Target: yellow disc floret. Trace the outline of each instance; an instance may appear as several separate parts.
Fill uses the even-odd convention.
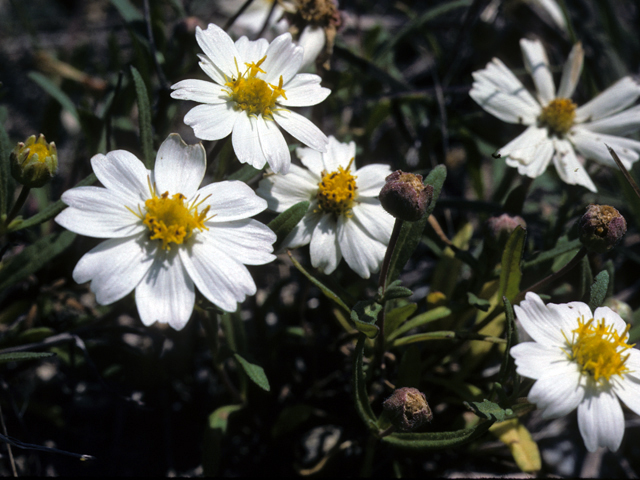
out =
[[[236,67],[238,71],[237,78],[229,80],[225,83],[230,97],[235,103],[235,109],[245,111],[250,115],[261,115],[266,118],[272,119],[272,114],[276,104],[277,99],[281,96],[286,99],[286,93],[283,88],[283,77],[280,76],[278,86],[272,85],[257,77],[258,73],[267,73],[260,67],[266,59],[266,55],[262,59],[257,62],[245,63],[247,67],[246,71],[241,74],[236,61]]]
[[[207,219],[207,214],[210,207],[208,206],[200,213],[197,208],[202,202],[197,203],[195,199],[191,204],[185,204],[186,197],[179,193],[170,197],[168,191],[159,196],[154,192],[152,197],[145,202],[146,213],[143,218],[143,222],[151,231],[150,240],[158,239],[162,241],[162,248],[169,251],[172,243],[179,245],[191,237],[196,229],[201,230],[209,229],[203,224]]]
[[[539,118],[540,125],[548,127],[553,133],[559,136],[562,136],[567,133],[574,124],[575,116],[575,112],[577,105],[569,99],[563,98],[558,98],[551,101],[547,106],[543,108]]]
[[[352,214],[351,208],[357,195],[356,176],[351,175],[350,168],[354,158],[352,158],[346,169],[339,167],[337,171],[330,172],[322,171],[322,179],[318,185],[319,189],[317,195],[320,210],[337,215],[345,215],[351,218]]]
[[[626,362],[630,354],[624,355],[624,352],[634,346],[626,343],[630,327],[629,324],[620,336],[612,325],[606,326],[604,319],[597,322],[592,319],[585,322],[584,319],[578,318],[578,328],[572,331],[573,335],[570,342],[567,338],[569,350],[567,355],[579,365],[582,373],[587,375],[597,382],[608,381],[612,375],[620,375],[629,372]]]

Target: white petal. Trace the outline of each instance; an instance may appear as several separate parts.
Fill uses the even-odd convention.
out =
[[[286,98],[280,97],[277,101],[278,104],[288,107],[298,107],[315,105],[324,101],[331,92],[331,90],[320,86],[321,79],[318,75],[308,74],[297,74],[285,87],[285,92]]]
[[[201,143],[193,145],[187,145],[178,134],[171,134],[161,145],[158,151],[154,171],[154,178],[159,194],[168,191],[170,195],[180,193],[189,198],[194,195],[203,179],[206,168],[206,153]]]
[[[267,73],[259,76],[269,83],[278,85],[280,76],[283,76],[283,83],[287,84],[294,76],[299,71],[303,56],[303,48],[295,45],[292,41],[291,34],[286,33],[279,36],[271,42],[266,53],[267,57],[261,68]]]
[[[108,305],[122,298],[133,290],[139,283],[149,269],[154,258],[153,249],[144,248],[144,236],[110,239],[104,241],[84,255],[77,264],[73,272],[73,278],[79,284],[91,281],[91,289],[96,295],[96,299],[99,304]]]
[[[580,127],[593,132],[616,135],[628,135],[633,133],[640,129],[640,105],[623,111],[617,114],[610,116],[592,122],[580,124]]]
[[[601,389],[587,392],[583,401],[578,408],[578,419],[579,429],[588,451],[593,452],[599,447],[608,447],[611,451],[615,451],[619,448],[624,432],[624,416],[619,402],[616,396],[609,390]]]
[[[277,238],[274,232],[265,225],[253,219],[246,219],[224,223],[218,223],[211,227],[209,231],[205,231],[200,234],[206,237],[211,241],[215,242],[218,248],[233,255],[235,261],[248,265],[261,265],[273,261],[276,257],[272,255],[273,249],[273,244]]]
[[[629,374],[625,374],[623,379],[611,379],[614,386],[614,392],[628,408],[638,415],[640,415],[640,379]],[[640,358],[640,353],[636,350],[631,350],[631,353],[638,353]],[[627,360],[627,366],[630,366],[630,362]],[[636,369],[635,373],[636,375],[639,373]]]
[[[234,43],[244,62],[251,63],[256,63],[262,59],[266,55],[269,43],[266,39],[262,38],[255,41],[251,41],[245,36],[243,36]],[[243,65],[239,65],[242,73],[245,66]]]
[[[520,174],[535,178],[545,172],[552,157],[554,152],[554,145],[552,140],[548,136],[546,129],[540,129],[535,126],[531,126],[519,136],[500,150],[499,154],[503,156],[507,165],[517,168]]]
[[[276,110],[274,113],[274,119],[281,127],[294,137],[306,145],[318,151],[323,152],[325,151],[328,140],[324,133],[309,120],[299,114],[286,110]]]
[[[261,115],[256,120],[256,124],[261,147],[268,164],[275,173],[285,175],[288,173],[291,163],[291,155],[284,137],[273,120],[266,120]]]
[[[229,95],[217,84],[207,81],[192,79],[189,79],[178,82],[170,87],[174,90],[170,96],[175,99],[192,101],[209,104],[219,104],[228,102]]]
[[[562,364],[564,369],[569,361],[566,353],[561,349],[555,346],[553,347],[546,346],[533,342],[525,342],[514,346],[510,350],[510,354],[515,360],[518,375],[537,380],[546,375],[555,365]]]
[[[596,120],[616,113],[626,108],[635,102],[640,95],[640,85],[630,77],[624,77],[589,102],[577,109],[575,121],[579,123]]]
[[[313,232],[320,220],[324,214],[321,212],[314,212],[314,203],[309,208],[307,215],[302,220],[282,242],[282,248],[297,248],[310,243],[312,238]]]
[[[237,118],[245,112],[234,110],[232,101],[223,104],[211,105],[207,104],[199,105],[191,109],[184,117],[184,122],[193,128],[195,137],[204,140],[218,140],[229,135],[234,127]]]
[[[243,301],[246,296],[255,294],[257,288],[245,266],[237,262],[211,242],[195,242],[188,248],[180,249],[180,255],[186,270],[200,292],[210,301],[225,311],[234,312],[237,308],[237,303]]]
[[[557,25],[560,29],[568,33],[567,28],[565,17],[556,0],[534,0],[532,3],[541,7],[551,18]]]
[[[185,326],[192,314],[195,302],[195,289],[193,284],[182,264],[177,249],[168,253],[160,252],[144,279],[136,286],[135,295],[136,305],[143,324],[148,326],[156,322],[167,323],[176,330],[181,330]]]
[[[150,194],[148,182],[149,169],[148,171],[142,162],[129,152],[122,150],[115,150],[105,155],[99,154],[92,157],[91,162],[92,168],[98,179],[106,188],[112,191],[117,192],[123,197],[123,201],[131,203],[136,203],[142,200],[149,198]]]
[[[341,252],[345,260],[351,269],[363,278],[369,278],[371,273],[378,272],[386,251],[386,246],[368,235],[356,217],[348,218],[344,216],[340,216],[338,220],[338,240]]]
[[[580,77],[583,65],[584,51],[580,42],[579,42],[574,45],[564,66],[560,86],[557,94],[558,98],[565,98],[569,99],[573,94]]]
[[[196,39],[200,47],[214,65],[224,73],[228,78],[237,75],[237,71],[235,59],[239,67],[243,66],[244,60],[238,52],[232,40],[226,32],[214,24],[209,24],[207,29],[203,31],[200,27],[196,27]]]
[[[387,247],[389,241],[395,220],[392,216],[383,209],[378,200],[375,200],[375,203],[368,203],[362,202],[352,208],[353,216],[364,230],[373,238]]]
[[[386,177],[391,174],[391,169],[389,165],[379,164],[371,164],[361,168],[356,171],[358,192],[358,196],[375,197],[379,195],[380,191],[385,184]]]
[[[485,110],[505,122],[529,125],[535,124],[542,107],[537,102],[507,67],[499,59],[494,58],[485,69],[473,73],[474,82],[469,95]]]
[[[299,70],[305,70],[313,64],[325,45],[326,41],[326,36],[323,28],[317,26],[307,25],[300,35],[298,42],[304,49],[304,53],[302,63]]]
[[[238,159],[242,163],[247,163],[257,169],[262,169],[267,161],[261,146],[258,133],[257,118],[252,116],[247,116],[243,111],[237,118],[233,128],[232,141],[234,151]]]
[[[207,206],[211,206],[208,215],[213,217],[205,223],[211,225],[221,222],[226,222],[243,219],[253,216],[263,211],[267,208],[267,202],[261,198],[247,185],[243,182],[235,180],[212,183],[202,188],[197,192],[197,196],[200,200],[204,200],[202,204],[199,208],[201,212]]]
[[[628,354],[629,356],[626,364],[630,371],[629,375],[630,375],[636,378],[636,380],[640,381],[640,351],[636,348],[632,348],[625,353],[625,355]],[[637,398],[640,399],[640,397]]]
[[[331,274],[336,268],[342,257],[338,243],[336,222],[331,214],[323,214],[313,231],[310,246],[310,254],[312,266],[320,270],[325,274]]]
[[[565,346],[565,340],[562,334],[563,329],[567,335],[577,327],[577,315],[563,315],[566,310],[549,309],[540,298],[538,295],[532,292],[528,292],[522,302],[514,307],[515,314],[525,330],[536,342],[544,346],[555,347],[561,348]]]
[[[569,138],[581,155],[587,159],[591,159],[603,164],[617,169],[617,166],[613,160],[606,146],[613,148],[626,168],[630,169],[633,162],[637,161],[639,157],[637,152],[640,148],[640,142],[634,140],[621,137],[592,132],[583,128],[574,128],[570,133]]]
[[[311,201],[316,197],[320,178],[317,177],[308,170],[292,164],[289,172],[286,176],[280,175],[275,175],[265,176],[260,182],[257,191],[258,195],[267,200],[268,208],[273,211],[282,212],[299,202],[306,201]]]
[[[581,185],[594,192],[597,192],[597,189],[581,162],[579,161],[571,144],[568,140],[561,140],[555,139],[554,143],[556,151],[553,159],[556,170],[561,179],[566,183],[572,185]]]
[[[221,90],[227,81],[228,75],[226,79],[224,74],[206,55],[198,54],[197,55],[200,60],[199,65],[204,72],[215,82],[216,82]]]
[[[552,75],[549,69],[549,62],[544,48],[541,42],[537,40],[520,39],[520,44],[526,69],[531,75],[537,90],[539,100],[542,105],[546,105],[555,98],[555,87]]]
[[[541,409],[543,418],[547,419],[552,418],[557,418],[565,415],[577,408],[585,395],[584,388],[580,384],[580,375],[576,363],[570,364],[560,364],[551,372],[543,376],[535,382],[528,396],[529,401],[536,404],[539,409]]]
[[[327,151],[322,154],[323,170],[330,172],[337,171],[339,166],[346,168],[355,156],[355,151],[356,149],[355,142],[343,143],[339,142],[335,137],[329,135],[326,150]],[[354,172],[356,171],[355,159],[351,166],[351,171]]]
[[[311,148],[300,147],[296,149],[296,154],[301,161],[301,163],[315,175],[320,179],[322,175],[322,171],[324,170],[323,154],[320,152]]]
[[[61,212],[54,220],[68,230],[83,235],[100,238],[127,237],[146,230],[140,218],[126,208],[127,206],[137,213],[139,204],[124,204],[125,200],[115,193],[104,188],[96,187],[76,187],[63,193],[62,201],[70,207]]]
[[[621,335],[625,330],[627,325],[620,315],[609,308],[609,307],[597,307],[593,314],[593,320],[598,321],[604,320],[606,326],[613,326],[616,331]]]

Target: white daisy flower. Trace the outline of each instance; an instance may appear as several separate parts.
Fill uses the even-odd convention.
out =
[[[592,452],[599,447],[607,447],[614,452],[619,448],[624,432],[624,416],[619,400],[635,413],[640,415],[640,352],[627,343],[629,327],[617,314],[607,307],[597,308],[593,314],[587,304],[579,302],[564,304],[544,304],[538,295],[529,292],[519,306],[514,307],[516,315],[525,331],[535,341],[518,344],[511,349],[519,374],[536,380],[528,396],[528,400],[540,407],[544,418],[556,418],[568,414],[577,407],[579,428],[587,449]]]
[[[380,268],[393,227],[394,218],[382,209],[377,197],[387,177],[391,172],[389,165],[373,164],[359,169],[355,167],[355,142],[341,143],[330,135],[327,152],[323,154],[308,148],[299,148],[296,153],[307,170],[292,164],[289,176],[270,175],[260,182],[257,193],[266,199],[271,210],[281,212],[302,201],[310,201],[310,206],[305,217],[284,241],[283,246],[293,248],[310,244],[311,264],[326,274],[333,273],[343,256],[351,269],[364,278],[368,278]]]
[[[308,119],[291,111],[288,107],[301,107],[315,105],[323,101],[331,91],[320,86],[321,77],[311,74],[298,74],[303,57],[303,48],[294,44],[289,33],[280,35],[269,44],[265,39],[250,41],[244,36],[234,43],[227,33],[211,23],[206,30],[196,28],[196,39],[206,55],[200,55],[200,66],[213,81],[185,80],[173,85],[172,98],[204,103],[190,110],[184,118],[185,123],[193,127],[196,137],[206,140],[218,140],[232,133],[232,144],[239,161],[260,169],[267,163],[277,173],[287,174],[291,159],[287,144],[278,127],[282,128],[294,137],[313,149],[322,152],[326,151],[327,137]]]
[[[564,67],[559,87],[556,91],[545,50],[540,42],[522,39],[520,43],[526,68],[531,75],[536,88],[536,99],[532,96],[510,70],[499,59],[494,58],[485,69],[473,73],[474,81],[470,96],[486,111],[506,122],[526,125],[528,129],[498,151],[509,166],[517,167],[520,174],[535,178],[543,173],[552,159],[560,178],[566,183],[581,185],[595,192],[596,188],[583,165],[586,157],[610,166],[616,166],[606,149],[605,142],[616,151],[627,168],[640,157],[640,142],[622,137],[640,129],[640,105],[628,109],[640,95],[640,85],[630,77],[624,77],[585,105],[579,107],[571,100],[582,69],[584,52],[579,43],[574,46]],[[576,151],[584,158],[579,160]]]
[[[92,186],[74,188],[62,194],[62,200],[69,206],[55,218],[56,222],[71,231],[91,237],[108,238],[83,256],[74,269],[73,278],[78,283],[90,282],[98,303],[105,305],[115,302],[135,289],[135,300],[142,322],[147,326],[155,322],[166,323],[178,330],[182,329],[190,318],[195,302],[195,286],[211,302],[226,311],[234,311],[245,296],[256,294],[256,286],[245,265],[266,264],[276,258],[271,254],[276,236],[268,227],[250,217],[266,209],[267,204],[244,183],[236,181],[214,183],[198,189],[206,170],[206,155],[202,144],[187,146],[177,134],[171,134],[159,148],[154,171],[149,170],[131,153],[121,150],[96,155],[90,160],[96,176],[105,188]]]

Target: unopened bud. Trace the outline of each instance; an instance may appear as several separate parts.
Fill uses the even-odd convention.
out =
[[[430,421],[433,416],[424,394],[415,388],[404,387],[395,390],[391,396],[383,403],[383,407],[392,423],[399,431],[411,431]]]
[[[433,186],[422,184],[422,175],[407,173],[398,170],[386,177],[386,183],[381,190],[379,196],[381,204],[385,210],[393,216],[401,220],[413,222],[419,220],[425,213],[431,201],[433,194]]]
[[[518,216],[511,216],[505,213],[497,217],[492,217],[487,220],[485,224],[485,232],[486,246],[494,250],[502,251],[507,241],[515,229],[519,226],[526,229],[526,223],[522,217]]]
[[[598,253],[604,253],[610,250],[619,242],[626,232],[627,228],[626,222],[624,218],[615,208],[605,205],[592,205],[587,206],[587,211],[582,217],[579,222],[579,238],[583,245],[590,251]]]
[[[629,304],[617,299],[611,297],[604,301],[603,306],[608,307],[616,313],[627,323],[633,323],[633,313],[632,309]]]
[[[38,138],[34,135],[30,136],[25,143],[19,142],[11,153],[10,158],[12,176],[20,183],[29,188],[36,188],[44,186],[53,176],[57,171],[58,165],[57,150],[54,142],[47,144],[45,136],[41,134]]]

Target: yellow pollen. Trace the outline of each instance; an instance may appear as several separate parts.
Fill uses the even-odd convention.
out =
[[[354,160],[353,157],[346,168],[338,167],[337,171],[330,172],[322,171],[322,179],[318,185],[319,189],[317,195],[319,203],[319,210],[336,215],[345,215],[350,218],[353,214],[351,210],[354,201],[357,196],[356,176],[351,175],[350,168]]]
[[[258,73],[267,74],[260,66],[266,59],[266,55],[262,59],[257,62],[245,63],[247,67],[244,73],[240,73],[236,60],[236,68],[238,72],[237,78],[228,80],[225,85],[229,89],[227,93],[235,103],[235,109],[245,111],[250,115],[261,115],[266,118],[272,119],[272,114],[277,100],[280,96],[287,99],[285,90],[283,88],[283,77],[280,76],[278,86],[272,85],[257,77]]]
[[[202,212],[198,212],[198,207],[202,202],[195,200],[190,204],[185,204],[186,197],[179,193],[170,197],[168,191],[159,196],[153,191],[153,197],[144,202],[146,213],[142,221],[151,231],[150,240],[162,239],[162,249],[171,250],[171,242],[179,245],[191,237],[196,229],[203,230],[209,230],[203,223],[208,219],[207,214],[210,208],[208,205]]]
[[[542,112],[539,117],[540,124],[547,127],[554,133],[559,136],[566,134],[574,124],[575,112],[577,105],[569,99],[563,98],[557,98],[550,102],[547,106],[542,109]]]
[[[580,366],[582,374],[587,375],[597,382],[608,381],[613,374],[621,375],[630,371],[626,365],[629,354],[623,355],[624,352],[634,346],[626,343],[630,326],[628,324],[620,336],[613,326],[605,326],[604,318],[596,323],[592,318],[586,322],[578,317],[578,328],[573,330],[571,341],[564,335],[571,352],[567,352],[571,360],[575,361]]]
[[[30,160],[33,156],[37,154],[39,163],[44,163],[47,157],[52,154],[48,144],[35,143],[35,144],[28,146],[29,153],[27,159]]]

